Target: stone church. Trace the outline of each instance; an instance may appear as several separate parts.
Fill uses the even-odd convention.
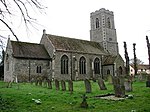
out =
[[[8,39],[4,63],[4,81],[29,81],[34,80],[38,77],[45,77],[49,79],[66,80],[75,80],[96,79],[99,77],[106,79],[108,75],[124,75],[124,62],[118,51],[118,45],[115,26],[114,21],[114,16],[113,12],[103,8],[90,14],[91,24],[90,37],[90,41],[71,38],[60,36],[55,35],[47,34],[45,30],[43,30],[43,34],[41,40],[39,44],[35,43],[22,42],[18,41],[12,41]]]

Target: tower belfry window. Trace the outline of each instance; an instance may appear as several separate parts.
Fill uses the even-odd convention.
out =
[[[99,20],[100,19],[96,18],[96,28],[99,28]]]
[[[110,28],[111,28],[111,24],[109,16],[107,19],[107,27]]]

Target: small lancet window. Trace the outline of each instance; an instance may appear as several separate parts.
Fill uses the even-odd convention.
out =
[[[99,20],[100,19],[96,18],[96,28],[99,28]]]
[[[110,28],[111,28],[111,24],[109,16],[107,19],[107,27]]]
[[[36,73],[41,73],[41,66],[37,66]]]

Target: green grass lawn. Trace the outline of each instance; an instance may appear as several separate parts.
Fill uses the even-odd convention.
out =
[[[98,84],[95,82],[91,82],[92,84],[92,93],[85,94],[88,96],[87,102],[89,106],[87,109],[85,109],[80,107],[80,103],[82,102],[82,98],[81,97],[85,92],[84,82],[80,81],[74,82],[74,90],[72,94],[71,95],[67,88],[67,91],[56,91],[54,85],[52,90],[45,87],[35,86],[34,84],[32,85],[29,83],[21,83],[19,84],[19,88],[18,90],[18,85],[14,83],[11,88],[6,88],[6,83],[5,83],[1,81],[0,84],[0,112],[150,112],[150,88],[145,87],[145,82],[134,82],[133,85],[133,92],[128,92],[125,94],[131,94],[135,97],[132,99],[127,99],[119,101],[106,100],[102,99],[95,99],[93,96],[105,94],[110,93],[114,93],[112,85],[106,82],[106,86],[109,90],[99,90]],[[42,103],[41,104],[37,104],[31,99],[40,99]]]

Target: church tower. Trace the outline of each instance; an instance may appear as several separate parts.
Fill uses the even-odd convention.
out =
[[[114,23],[114,15],[112,11],[107,10],[103,8],[101,9],[91,13],[90,16],[91,25],[90,36],[90,40],[93,41],[100,42],[101,44],[104,48],[104,49],[114,55],[117,55],[118,53],[118,44],[117,40],[116,31]]]

